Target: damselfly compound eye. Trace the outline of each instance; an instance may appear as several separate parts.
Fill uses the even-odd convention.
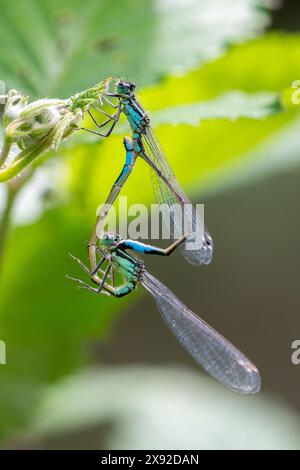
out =
[[[130,82],[128,87],[131,93],[132,92],[134,91],[136,86],[135,85],[135,84],[131,82],[131,84]]]

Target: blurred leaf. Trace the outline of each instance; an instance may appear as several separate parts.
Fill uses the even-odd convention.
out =
[[[139,94],[146,109],[152,110],[161,109],[176,105],[205,101],[212,99],[230,90],[241,90],[248,93],[255,93],[264,91],[280,93],[287,88],[291,88],[292,84],[300,75],[300,34],[270,33],[264,36],[241,45],[235,45],[230,48],[227,54],[196,69],[180,77],[172,76],[167,77],[159,87],[155,86],[149,87]]]
[[[272,134],[257,146],[255,146],[241,155],[240,159],[236,161],[234,165],[230,165],[214,172],[209,179],[203,181],[202,188],[206,193],[227,190],[233,187],[248,184],[253,180],[269,177],[275,173],[284,171],[289,172],[293,171],[300,163],[300,135],[299,131],[300,125],[300,117],[296,118],[291,123],[284,126],[272,135]]]
[[[188,0],[182,1],[126,0],[119,1],[99,0],[86,0],[83,5],[82,0],[10,0],[0,0],[0,37],[1,41],[0,60],[0,78],[6,82],[8,87],[16,87],[31,94],[31,98],[44,95],[65,97],[77,91],[112,75],[127,76],[141,84],[150,84],[164,75],[173,71],[182,72],[195,66],[201,62],[223,53],[228,43],[240,41],[261,33],[268,23],[269,16],[266,7],[272,3],[267,0],[234,0],[227,2],[220,0]]]
[[[175,106],[154,112],[151,121],[154,127],[165,124],[179,125],[186,124],[197,126],[202,120],[213,119],[237,119],[243,117],[247,117],[255,119],[260,119],[280,111],[281,107],[278,99],[278,95],[274,93],[263,93],[249,94],[237,91],[225,93],[210,101]]]
[[[44,438],[70,433],[101,423],[113,423],[106,436],[106,448],[111,449],[264,449],[299,449],[300,430],[299,417],[295,411],[280,401],[263,394],[253,397],[242,397],[232,393],[205,376],[182,369],[166,368],[151,368],[143,366],[143,368],[134,367],[94,370],[83,372],[66,380],[52,389],[46,394],[44,402],[38,411],[31,433],[31,437]]]
[[[1,317],[0,336],[7,344],[7,364],[1,368],[0,383],[0,413],[2,417],[0,424],[0,437],[15,427],[23,425],[37,403],[42,386],[72,371],[76,367],[85,363],[88,356],[85,344],[92,338],[100,338],[109,332],[117,311],[126,307],[127,299],[117,302],[77,289],[76,283],[66,279],[65,274],[84,277],[83,272],[67,254],[71,252],[86,259],[86,245],[85,240],[89,235],[84,218],[64,206],[46,212],[42,219],[32,225],[17,228],[13,233],[7,250],[1,289],[1,302],[0,313]]]

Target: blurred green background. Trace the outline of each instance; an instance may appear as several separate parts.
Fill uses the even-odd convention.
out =
[[[205,202],[205,221],[215,241],[215,257],[210,267],[197,268],[185,264],[177,253],[169,259],[145,259],[147,267],[191,308],[247,354],[259,368],[264,386],[259,396],[243,397],[235,395],[204,375],[166,329],[151,298],[141,290],[122,300],[106,299],[78,289],[65,278],[65,274],[78,275],[82,273],[68,256],[70,252],[84,259],[97,205],[103,202],[122,165],[124,155],[121,138],[129,131],[122,126],[106,141],[81,133],[66,142],[57,153],[44,155],[10,205],[5,185],[0,186],[0,338],[7,343],[7,365],[0,365],[0,435],[2,448],[78,448],[177,449],[300,448],[300,367],[291,363],[291,343],[300,337],[298,265],[300,230],[298,200],[300,176],[300,113],[290,100],[292,82],[300,78],[299,2],[256,0],[184,0],[86,0],[83,4],[78,0],[0,0],[0,77],[8,88],[18,88],[33,99],[44,96],[65,98],[113,74],[136,81],[138,96],[153,118],[154,125],[177,177],[194,202]],[[141,161],[125,187],[130,202],[154,203],[148,171]]]

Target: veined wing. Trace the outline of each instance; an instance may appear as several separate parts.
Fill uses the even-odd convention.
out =
[[[190,310],[165,286],[145,270],[144,270],[141,277],[141,283],[144,287],[154,298],[157,304],[159,310],[165,322],[178,340],[201,366],[213,377],[233,391],[243,394],[252,394],[256,393],[260,390],[261,382],[259,373],[255,365],[241,352],[220,334],[198,317]]]
[[[153,189],[156,199],[159,204],[164,204],[166,210],[161,213],[165,224],[170,230],[170,236],[174,239],[179,238],[183,233],[183,220],[185,221],[184,226],[184,231],[191,234],[186,243],[181,246],[180,250],[185,259],[190,263],[195,265],[204,264],[208,264],[211,262],[213,253],[213,243],[210,235],[204,225],[203,217],[201,215],[191,203],[189,199],[180,186],[168,163],[162,147],[156,138],[151,128],[147,127],[142,135],[143,144],[148,157],[161,172],[169,182],[173,189],[172,191],[159,176],[153,170],[152,175],[152,183]],[[179,198],[183,203],[179,203]]]

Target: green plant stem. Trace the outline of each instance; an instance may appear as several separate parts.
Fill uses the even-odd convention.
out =
[[[41,154],[47,147],[47,139],[42,139],[39,142],[34,144],[25,150],[21,152],[18,160],[7,167],[7,168],[0,170],[0,182],[5,182],[10,180],[15,177],[27,166],[36,158],[41,155]]]
[[[12,142],[6,138],[5,137],[2,149],[0,153],[0,169],[5,162],[9,154],[12,144]]]
[[[2,268],[6,241],[11,219],[11,214],[13,206],[14,201],[17,193],[17,189],[15,189],[12,185],[8,185],[8,188],[6,204],[0,220],[0,275]]]

